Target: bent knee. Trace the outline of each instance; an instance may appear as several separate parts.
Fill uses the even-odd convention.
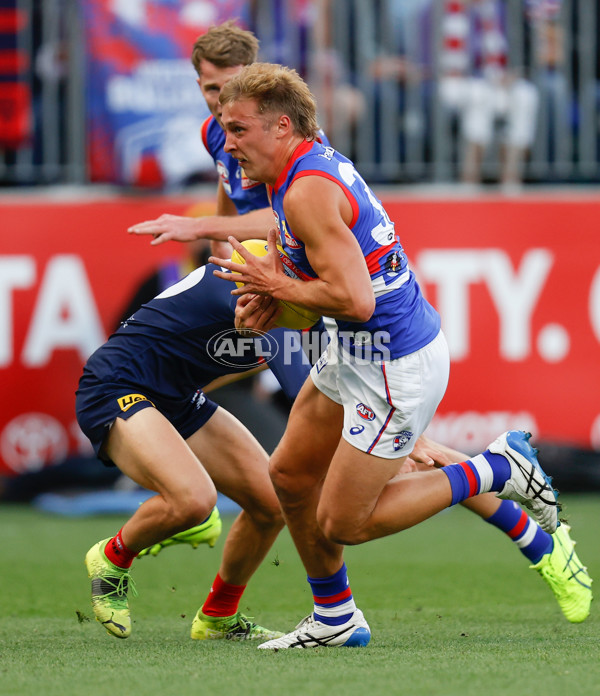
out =
[[[328,512],[317,509],[317,522],[325,538],[330,542],[346,546],[356,545],[367,541],[368,537],[356,522],[336,517]]]
[[[282,460],[274,460],[270,462],[269,470],[269,474],[278,497],[285,495],[286,497],[293,496],[301,497],[303,493],[314,490],[320,483],[320,477],[314,476],[304,471],[289,468]]]
[[[261,501],[257,504],[245,506],[244,511],[252,520],[255,525],[263,529],[267,529],[275,527],[281,528],[285,525],[279,503],[276,498],[272,501]]]
[[[208,518],[216,504],[217,500],[216,491],[213,493],[205,493],[200,497],[191,497],[184,500],[180,500],[170,507],[170,515],[172,526],[179,528],[180,532],[188,529],[201,523]]]

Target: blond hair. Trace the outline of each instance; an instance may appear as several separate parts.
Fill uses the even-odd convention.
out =
[[[295,132],[310,140],[316,139],[318,128],[315,99],[305,82],[295,70],[277,64],[263,63],[255,63],[245,67],[224,85],[220,95],[220,103],[224,104],[242,99],[251,99],[256,101],[260,114],[275,115],[283,113],[290,117]]]
[[[232,67],[240,65],[248,65],[254,62],[258,56],[259,41],[251,32],[241,28],[231,19],[219,25],[212,26],[207,32],[196,39],[192,53],[191,60],[196,72],[200,75],[200,62],[205,60],[220,68]]]

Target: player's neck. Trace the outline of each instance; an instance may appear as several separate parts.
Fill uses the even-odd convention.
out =
[[[277,156],[276,162],[278,166],[273,170],[277,172],[272,180],[265,182],[275,187],[281,176],[291,165],[296,155],[296,151],[302,144],[306,142],[306,139],[299,135],[292,135],[286,143],[281,146],[281,154]]]

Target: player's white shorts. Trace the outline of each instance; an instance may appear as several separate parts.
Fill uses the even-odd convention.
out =
[[[332,340],[328,348],[313,367],[310,374],[315,386],[328,397],[344,407],[343,438],[358,449],[382,458],[393,459],[407,456],[412,452],[415,442],[429,424],[446,390],[449,374],[449,352],[445,337],[441,331],[436,338],[418,351],[393,360],[368,362],[364,360],[357,360],[344,351],[337,340]]]

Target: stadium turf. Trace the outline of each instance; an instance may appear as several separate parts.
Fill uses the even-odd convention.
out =
[[[66,518],[44,514],[27,507],[0,505],[0,695],[91,696],[112,694],[176,696],[274,695],[403,694],[410,696],[464,696],[598,694],[600,679],[599,604],[593,605],[591,617],[581,625],[570,625],[562,616],[550,591],[506,536],[460,508],[445,512],[417,527],[390,538],[346,550],[352,590],[374,633],[370,646],[360,649],[326,649],[271,652],[258,651],[253,643],[199,642],[189,640],[189,626],[218,568],[224,535],[214,548],[172,547],[155,558],[138,559],[133,569],[140,597],[132,600],[133,636],[122,642],[110,636],[93,619],[83,558],[91,544],[117,531],[123,517]],[[248,589],[240,609],[264,625],[290,630],[312,607],[304,573],[288,535],[284,531]],[[600,591],[600,497],[571,495],[563,500],[581,560],[588,565]],[[232,519],[225,517],[225,530]]]

